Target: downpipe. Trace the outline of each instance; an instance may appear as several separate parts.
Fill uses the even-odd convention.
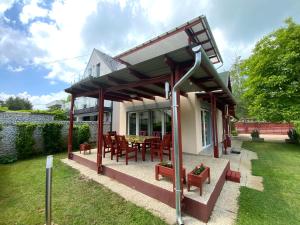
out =
[[[179,150],[178,124],[178,117],[177,110],[178,106],[176,94],[179,90],[182,83],[188,79],[195,71],[195,70],[199,68],[201,63],[201,47],[200,45],[193,48],[192,49],[192,50],[195,54],[195,62],[192,68],[175,84],[172,90],[172,105],[174,136],[174,157],[175,179],[175,191],[176,213],[176,218],[177,222],[179,225],[183,225],[184,224],[182,219],[181,210],[181,190],[180,171]]]

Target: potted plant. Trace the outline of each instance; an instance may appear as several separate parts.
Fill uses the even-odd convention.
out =
[[[84,144],[80,144],[80,154],[82,150],[85,155],[86,150],[87,152],[88,150],[90,154],[91,152],[91,145],[86,142],[82,143]]]
[[[257,142],[261,141],[260,142],[264,141],[264,138],[260,138],[260,133],[258,129],[254,129],[254,131],[253,129],[251,133],[252,141],[259,141]]]
[[[285,142],[288,143],[295,144],[299,143],[299,135],[295,129],[293,128],[291,128],[287,133],[287,134],[289,138],[290,139],[285,139]]]
[[[190,187],[193,186],[195,186],[199,188],[200,190],[200,197],[202,194],[202,185],[208,178],[208,183],[210,183],[210,168],[206,166],[202,165],[204,164],[202,162],[201,164],[195,167],[192,171],[188,173],[187,190],[190,191]]]
[[[158,180],[159,180],[159,175],[170,178],[173,182],[174,180],[174,170],[173,166],[171,162],[165,162],[163,161],[155,166],[155,179]],[[183,183],[186,183],[186,179],[185,177],[186,171],[184,167],[182,170]]]

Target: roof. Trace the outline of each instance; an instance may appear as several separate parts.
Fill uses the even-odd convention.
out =
[[[110,69],[111,71],[115,71],[123,68],[127,66],[122,63],[118,61],[112,57],[97,49],[94,49],[95,52],[103,61]]]
[[[182,25],[171,30],[148,41],[144,43],[126,51],[116,56],[115,58],[125,63],[125,64],[134,65],[140,62],[162,55],[180,48],[189,46],[191,44],[197,45],[201,45],[202,47],[213,64],[216,63],[223,62],[222,58],[219,51],[209,25],[205,16],[201,16],[187,22]]]
[[[73,85],[64,91],[73,94],[78,97],[82,96],[98,98],[99,92],[99,87],[105,90],[105,99],[115,101],[123,101],[140,100],[144,98],[154,99],[154,96],[158,96],[165,97],[164,82],[170,81],[173,70],[172,65],[179,67],[183,70],[187,71],[194,63],[195,57],[190,47],[197,45],[201,45],[201,65],[187,82],[183,83],[181,87],[181,94],[185,95],[186,92],[197,92],[201,93],[215,92],[219,100],[225,104],[235,105],[235,101],[228,87],[223,80],[223,75],[219,76],[213,64],[219,62],[223,62],[216,45],[205,16],[200,16],[168,32],[123,53],[113,58],[126,65],[119,69],[114,70],[110,73],[99,77],[88,77]],[[102,53],[102,57],[110,57]]]
[[[139,100],[140,97],[147,98],[153,98],[153,96],[158,96],[165,97],[164,82],[170,80],[172,72],[170,66],[165,62],[169,60],[183,68],[186,69],[190,68],[194,62],[194,56],[189,48],[184,47],[168,53],[128,67],[118,70],[106,75],[98,77],[89,77],[71,86],[70,88],[66,89],[66,92],[71,93],[77,96],[98,97],[98,92],[99,88],[105,88],[105,99],[115,101],[125,101],[135,99]],[[203,49],[201,52],[202,57],[201,66],[192,77],[189,82],[184,83],[181,90],[184,92],[199,92],[203,91],[207,92],[214,91],[223,91],[217,94],[220,100],[227,104],[235,104],[234,98],[228,88],[221,80],[217,72]]]

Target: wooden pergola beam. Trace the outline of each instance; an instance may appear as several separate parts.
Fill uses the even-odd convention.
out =
[[[157,77],[144,79],[134,82],[132,82],[124,84],[120,84],[120,85],[108,88],[107,89],[108,92],[113,91],[121,90],[123,89],[134,88],[147,85],[163,82],[168,81],[170,77],[169,75],[162,75]]]

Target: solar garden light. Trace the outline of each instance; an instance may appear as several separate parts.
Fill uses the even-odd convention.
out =
[[[45,213],[46,225],[50,225],[52,224],[51,219],[52,221],[51,209],[52,185],[52,173],[53,161],[53,157],[52,155],[48,155],[46,161],[46,185],[45,202]]]

